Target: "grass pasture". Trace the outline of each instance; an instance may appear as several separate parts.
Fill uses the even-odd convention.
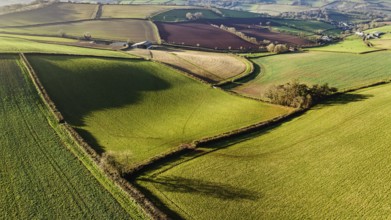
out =
[[[379,50],[379,48],[372,47],[368,47],[363,41],[361,37],[357,36],[349,36],[342,41],[334,44],[332,44],[325,46],[313,48],[312,48],[308,50],[315,51],[335,52],[350,53],[357,53],[355,54],[371,52]]]
[[[130,218],[143,219],[139,211],[134,207],[128,206],[127,209],[134,209],[133,215],[129,216],[126,212],[107,190],[100,184],[72,153],[68,151],[64,141],[49,124],[49,114],[45,106],[42,102],[26,73],[21,69],[22,65],[17,55],[0,55],[0,167],[0,219],[83,219],[87,217],[101,219],[121,219]]]
[[[40,24],[58,22],[62,22],[73,21],[77,20],[90,19],[94,18],[98,5],[94,4],[80,4],[60,3],[56,3],[50,5],[46,7],[40,8],[34,10],[12,13],[10,14],[0,15],[0,27],[9,26],[19,26]]]
[[[342,89],[348,89],[355,88],[384,80],[391,80],[391,54],[387,51],[383,51],[365,54],[335,53],[327,52],[307,52],[296,54],[288,54],[262,57],[252,60],[261,67],[261,73],[252,80],[237,87],[233,90],[254,97],[262,97],[264,93],[270,86],[283,84],[297,78],[302,82],[312,84],[319,83],[317,84],[329,83],[329,85]]]
[[[146,50],[132,50],[130,53],[142,56],[146,58],[151,59],[174,66],[208,81],[214,82],[218,82],[226,80],[230,78],[249,73],[251,70],[251,64],[245,59],[228,54],[218,53],[203,52],[175,49],[177,50],[151,50],[149,54]]]
[[[86,32],[89,32],[93,38],[115,40],[138,42],[148,40],[154,42],[158,41],[157,31],[155,31],[152,22],[145,20],[119,19],[121,20],[99,20],[79,22],[71,22],[66,24],[48,25],[32,27],[16,28],[8,28],[2,30],[8,32],[29,34],[52,35],[60,35],[60,33],[64,33],[69,36],[82,38]]]
[[[290,109],[284,108],[234,96],[200,83],[158,63],[143,61],[130,61],[110,59],[37,56],[30,56],[29,59],[48,92],[69,123],[76,128],[83,137],[99,152],[105,152],[111,155],[127,169],[154,156],[170,150],[178,146],[182,143],[187,143],[201,138],[215,135],[288,113]]]
[[[167,206],[185,218],[204,219],[283,219],[381,219],[389,218],[391,196],[388,191],[391,187],[390,163],[390,143],[391,115],[391,85],[384,85],[346,94],[317,106],[303,115],[290,121],[263,131],[257,134],[228,142],[200,148],[198,152],[210,152],[198,157],[190,157],[172,166],[167,166],[139,178],[137,183],[150,191]]]
[[[187,7],[176,6],[154,5],[104,5],[102,10],[102,14],[101,18],[137,18],[142,19],[150,17],[165,11],[177,8],[185,8]]]
[[[21,37],[18,35],[0,35],[0,52],[11,53],[17,53],[21,52],[30,53],[41,53],[64,54],[76,54],[80,55],[103,56],[113,57],[130,58],[135,57],[131,55],[123,52],[118,52],[114,51],[84,48],[72,46],[59,45],[48,43],[37,42],[34,38],[26,39],[30,37],[25,36]],[[44,36],[41,40],[45,39]],[[56,38],[51,38],[52,40]],[[58,40],[61,41],[61,39]]]

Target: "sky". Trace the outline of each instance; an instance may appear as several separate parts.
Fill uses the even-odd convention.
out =
[[[12,4],[23,3],[28,3],[34,1],[32,0],[0,0],[0,6],[8,5]]]

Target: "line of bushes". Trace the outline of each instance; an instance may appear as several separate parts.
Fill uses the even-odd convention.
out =
[[[82,151],[82,153],[88,155],[87,157],[103,171],[107,178],[111,180],[116,185],[121,188],[124,192],[137,202],[150,217],[154,219],[168,219],[167,215],[160,211],[148,198],[132,185],[124,179],[119,171],[112,162],[114,161],[110,157],[105,154],[99,155],[70,125],[66,123],[63,117],[56,107],[53,102],[48,95],[45,89],[40,81],[31,65],[25,55],[22,52],[20,55],[22,61],[26,67],[28,73],[32,80],[34,85],[43,101],[55,118],[57,123],[60,123],[60,127],[62,127],[64,131],[79,147]],[[80,155],[74,155],[81,160]],[[72,153],[75,154],[75,152],[71,150]],[[110,191],[110,189],[109,192],[114,193]]]

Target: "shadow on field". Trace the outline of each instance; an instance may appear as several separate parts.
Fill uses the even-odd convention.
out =
[[[142,102],[144,92],[156,92],[169,89],[172,85],[160,75],[158,67],[151,62],[134,60],[130,61],[118,60],[106,58],[105,59],[93,58],[75,58],[64,56],[54,56],[50,57],[44,56],[35,57],[33,56],[31,60],[36,71],[50,96],[67,121],[73,126],[83,126],[85,117],[93,112],[123,107],[129,105]],[[117,121],[121,121],[120,116]]]
[[[84,140],[87,143],[94,148],[94,149],[97,153],[101,155],[101,154],[105,152],[103,146],[99,145],[98,142],[93,135],[86,130],[79,128],[74,128],[74,129]]]
[[[335,106],[347,104],[349,103],[363,101],[373,97],[373,95],[363,94],[356,94],[350,93],[347,93],[343,94],[339,94],[330,98],[315,106],[311,109],[320,109],[324,107]]]
[[[156,185],[166,191],[175,192],[204,195],[226,200],[256,200],[263,196],[258,193],[244,188],[240,188],[225,184],[219,183],[215,183],[202,180],[198,179],[192,179],[180,177],[172,176],[170,177],[159,177],[156,179],[152,179],[140,178],[139,181],[143,181],[152,183]]]

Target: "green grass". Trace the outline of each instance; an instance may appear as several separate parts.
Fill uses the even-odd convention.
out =
[[[262,16],[260,14],[244,11],[233,10],[225,9],[217,9],[223,13],[224,17],[237,18],[251,18],[258,17]]]
[[[36,41],[46,43],[75,43],[79,42],[79,40],[67,38],[53,37],[41,36],[27,35],[9,34],[4,34],[0,33],[0,38],[13,38],[27,40]]]
[[[202,19],[221,19],[222,17],[214,12],[210,10],[204,9],[174,9],[169,11],[158,14],[152,17],[152,20],[156,21],[165,22],[174,22],[189,21],[186,17],[186,13],[190,12],[191,13],[201,12],[203,15]]]
[[[389,80],[391,77],[391,57],[389,51],[364,54],[337,53],[325,52],[307,52],[296,54],[287,54],[263,57],[252,60],[257,64],[261,66],[261,73],[254,79],[236,88],[235,90],[250,96],[258,97],[262,97],[264,93],[270,86],[283,84],[297,78],[302,82],[312,84],[316,83],[320,84],[327,83],[340,89],[346,89],[359,87],[382,80]]]
[[[284,108],[234,96],[200,83],[158,63],[143,61],[129,61],[109,59],[38,56],[29,56],[32,64],[48,92],[68,122],[78,130],[82,136],[100,152],[105,152],[113,156],[127,169],[152,157],[173,149],[183,143],[188,143],[194,140],[219,134],[288,113],[289,109]]]
[[[145,20],[120,19],[122,20],[99,20],[80,22],[76,22],[64,24],[39,26],[35,27],[15,28],[0,29],[7,32],[16,33],[38,34],[43,35],[60,35],[60,33],[64,33],[69,36],[82,38],[86,32],[90,33],[93,38],[125,41],[129,40],[133,42],[138,42],[148,40],[154,42],[158,42],[157,37],[154,31],[152,22]]]
[[[362,53],[374,51],[379,50],[378,48],[370,47],[368,47],[362,39],[361,37],[357,36],[349,36],[342,41],[337,43],[321,47],[318,47],[310,49],[312,51],[320,51],[333,52],[354,53]]]
[[[113,197],[91,174],[67,148],[63,139],[61,139],[50,125],[51,121],[46,107],[41,101],[27,74],[22,71],[22,64],[17,55],[0,55],[0,131],[0,187],[0,217],[6,219],[83,219],[87,218],[110,219],[123,219],[131,217],[141,219],[143,215],[135,207],[128,204],[126,209],[134,211],[130,216]]]
[[[282,19],[274,19],[273,21],[285,26],[296,28],[301,30],[314,33],[314,32],[327,30],[329,29],[333,29],[336,27],[332,25],[324,22],[319,21],[307,20],[302,20]]]
[[[147,18],[161,12],[172,9],[176,8],[180,8],[182,6],[175,6],[153,5],[104,5],[103,8],[102,14],[102,18],[138,18],[142,19]]]
[[[70,21],[86,19],[92,19],[95,15],[98,6],[94,4],[80,4],[58,3],[49,5],[49,6],[28,11],[14,13],[2,15],[0,17],[0,26],[16,26],[37,24],[59,22]]]
[[[6,36],[0,35],[0,52],[14,53],[25,52],[49,53],[60,54],[76,54],[83,55],[102,56],[121,57],[130,58],[135,57],[126,53],[107,50],[103,50],[86,48],[71,46],[60,45],[45,43],[37,42],[33,40],[22,39],[18,37],[12,36]]]
[[[199,151],[211,152],[199,157],[191,157],[171,167],[167,166],[138,179],[138,183],[152,192],[167,206],[186,218],[203,219],[370,219],[381,219],[388,218],[390,213],[390,202],[391,175],[389,171],[391,162],[390,134],[391,124],[391,86],[387,85],[347,94],[318,106],[301,116],[283,124],[263,131],[256,135],[199,149]]]

